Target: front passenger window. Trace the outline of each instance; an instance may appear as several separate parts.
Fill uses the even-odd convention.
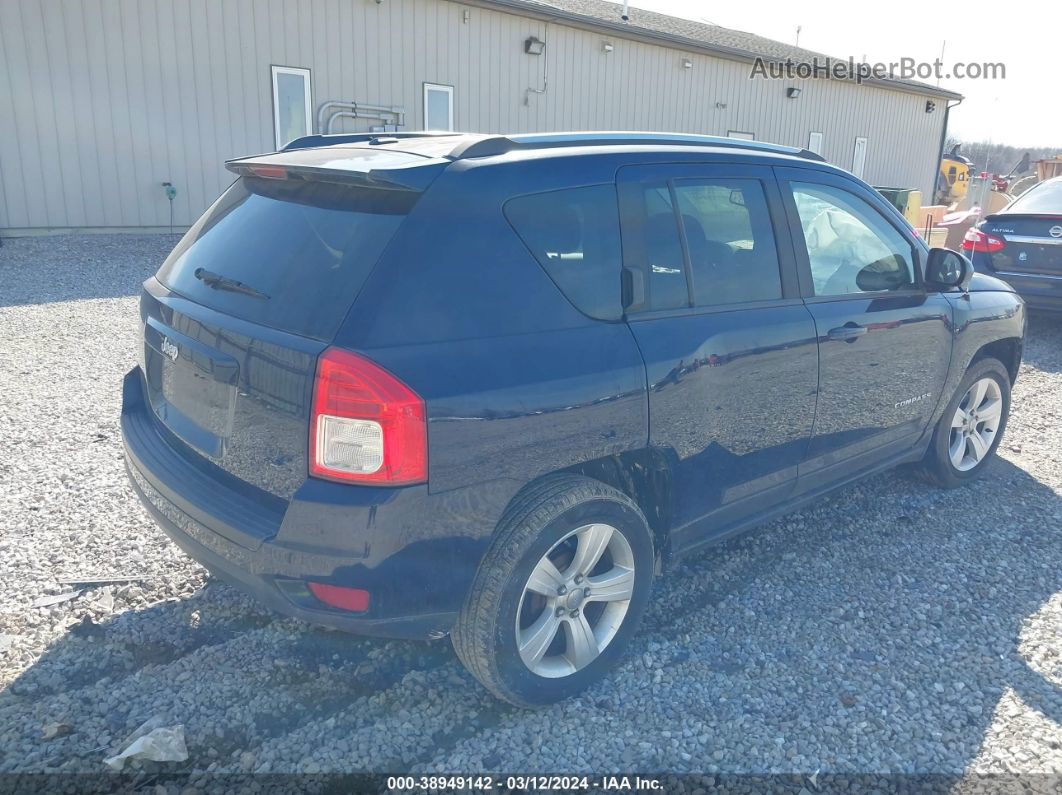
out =
[[[814,288],[815,296],[835,296],[909,288],[915,285],[913,249],[909,241],[868,203],[848,191],[826,185],[794,182],[792,189],[806,245]]]

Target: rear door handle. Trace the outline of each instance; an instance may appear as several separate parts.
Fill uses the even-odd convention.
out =
[[[855,324],[851,324],[829,330],[828,335],[828,339],[838,341],[854,342],[859,337],[867,333],[866,327]]]

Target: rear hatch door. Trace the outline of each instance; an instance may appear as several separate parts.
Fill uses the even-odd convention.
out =
[[[141,311],[144,328],[143,366],[148,403],[158,419],[179,443],[175,444],[185,456],[210,461],[219,477],[265,491],[272,498],[288,499],[307,476],[308,424],[317,357],[335,335],[369,273],[417,200],[420,192],[374,184],[263,168],[266,178],[246,171],[189,231],[154,278],[146,282]]]

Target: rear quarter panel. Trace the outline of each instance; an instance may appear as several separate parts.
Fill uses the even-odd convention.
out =
[[[590,320],[571,305],[517,237],[502,212],[503,203],[512,196],[569,187],[613,182],[615,167],[590,157],[577,176],[556,161],[503,163],[479,168],[473,160],[453,164],[429,189],[369,279],[337,337],[335,343],[363,353],[398,375],[426,400],[429,425],[429,489],[433,494],[472,486],[495,504],[497,517],[519,487],[543,474],[599,457],[645,446],[649,430],[644,366],[627,324]]]

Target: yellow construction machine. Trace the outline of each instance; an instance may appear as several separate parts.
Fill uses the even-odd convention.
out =
[[[956,144],[949,153],[945,154],[941,159],[936,192],[935,204],[948,206],[962,201],[966,196],[970,183],[972,161],[958,153],[960,145]]]

